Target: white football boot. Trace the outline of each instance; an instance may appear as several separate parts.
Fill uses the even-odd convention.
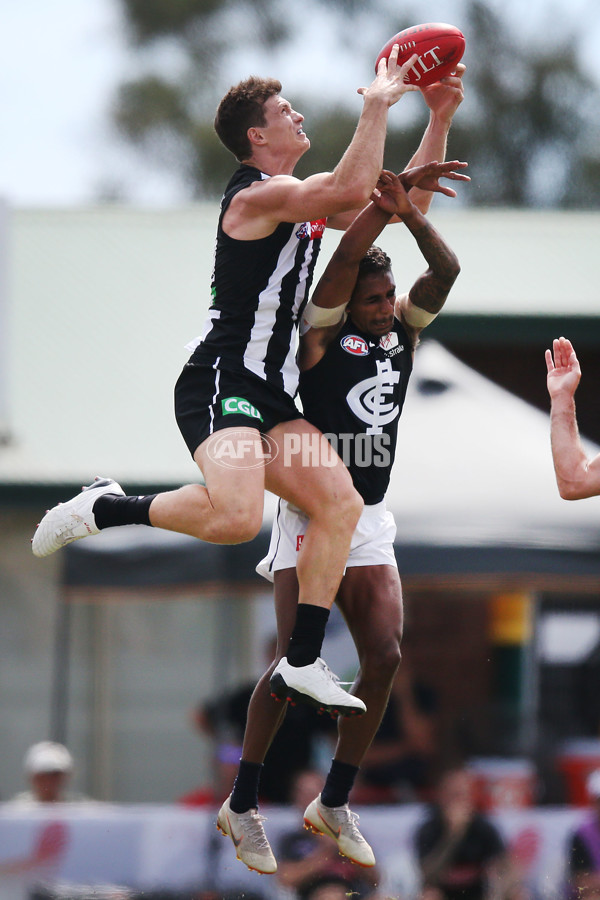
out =
[[[32,540],[32,552],[37,557],[46,557],[72,542],[99,533],[92,510],[95,502],[99,496],[106,494],[126,495],[120,485],[112,479],[96,476],[93,483],[84,487],[75,497],[48,510],[39,524]]]
[[[280,700],[299,701],[316,707],[321,711],[343,716],[359,715],[366,712],[366,707],[362,700],[342,689],[340,680],[320,657],[312,664],[300,667],[291,666],[284,656],[275,668],[270,680],[272,696]]]
[[[223,804],[218,814],[217,821],[217,828],[223,835],[230,836],[236,849],[236,855],[248,868],[261,874],[273,874],[277,869],[277,864],[266,836],[262,823],[266,818],[258,814],[258,810],[254,808],[240,814],[231,810],[230,805],[231,795]]]
[[[373,867],[376,862],[373,850],[364,838],[357,827],[358,815],[352,812],[347,804],[340,807],[332,808],[323,806],[320,795],[309,804],[304,814],[304,827],[316,833],[329,836],[336,841],[340,854],[348,858],[351,862],[364,867]]]

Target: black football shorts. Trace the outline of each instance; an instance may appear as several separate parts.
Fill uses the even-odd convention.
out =
[[[247,370],[240,372],[215,368],[212,364],[187,362],[175,386],[175,413],[178,426],[192,456],[200,444],[216,431],[232,427],[238,428],[251,427],[266,435],[278,423],[304,418],[290,396]]]

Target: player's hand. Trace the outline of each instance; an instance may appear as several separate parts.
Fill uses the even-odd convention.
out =
[[[450,123],[456,111],[464,98],[464,87],[462,78],[466,69],[465,64],[459,63],[453,73],[430,85],[421,89],[423,96],[428,107],[439,117]]]
[[[442,193],[450,197],[456,197],[456,191],[448,186],[439,183],[439,179],[443,177],[450,180],[468,182],[470,177],[453,170],[466,168],[468,163],[456,160],[440,163],[435,161],[408,169],[399,175],[407,191],[412,187],[417,187],[423,190]]]
[[[379,63],[375,79],[368,88],[360,87],[357,92],[365,97],[379,97],[385,100],[388,106],[392,106],[408,91],[420,90],[417,86],[405,81],[405,77],[410,69],[414,66],[418,59],[418,54],[413,54],[403,66],[398,66],[399,45],[394,43],[388,59],[382,58]]]
[[[555,398],[562,393],[572,396],[574,395],[581,377],[581,369],[573,347],[570,341],[563,337],[553,340],[553,349],[545,351],[545,356],[547,367],[547,387],[551,398]]]
[[[409,211],[414,207],[409,197],[407,191],[402,181],[401,177],[387,170],[382,170],[375,189],[371,197],[372,200],[378,207],[391,215],[395,214],[400,215]]]

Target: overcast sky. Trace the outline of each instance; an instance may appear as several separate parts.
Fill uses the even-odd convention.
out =
[[[131,59],[124,41],[117,0],[0,0],[4,39],[0,61],[1,137],[0,144],[0,195],[15,207],[74,205],[94,201],[102,184],[112,177],[129,185],[133,201],[169,205],[186,199],[175,179],[147,171],[141,179],[135,161],[109,132],[107,110],[116,85],[133,69]],[[582,47],[582,60],[589,70],[599,74],[600,10],[599,0],[529,0],[525,8],[521,0],[502,0],[502,7],[520,20],[527,15],[524,27],[535,28],[535,22],[551,17],[557,30],[573,21],[585,24],[586,39]],[[309,43],[320,68],[326,56],[328,28],[319,28]],[[429,0],[427,21],[450,21],[448,0]],[[289,83],[292,71],[285,73],[285,60],[275,58],[269,72]],[[337,89],[346,88],[348,72],[334,74]],[[311,61],[306,57],[302,70],[311,73]],[[240,58],[238,65],[242,68],[248,61]],[[355,90],[354,78],[348,89]],[[248,73],[240,70],[238,78]],[[381,35],[383,44],[388,35]]]

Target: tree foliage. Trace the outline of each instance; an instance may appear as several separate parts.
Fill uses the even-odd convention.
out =
[[[453,157],[469,160],[472,185],[464,200],[474,205],[590,207],[600,202],[600,155],[597,141],[590,138],[591,123],[600,119],[599,87],[583,74],[576,52],[576,34],[553,47],[535,45],[480,0],[466,0],[462,19],[467,40],[467,97],[454,122],[448,148]],[[212,127],[213,112],[221,93],[217,90],[232,54],[249,45],[267,51],[294,46],[289,21],[274,0],[120,0],[133,53],[147,71],[120,86],[114,101],[112,119],[123,138],[157,166],[178,172],[193,198],[219,196],[234,162],[218,141]],[[356,111],[327,105],[326,91],[322,107],[311,103],[309,134],[318,137],[296,173],[333,169],[351,138],[356,122]],[[392,165],[404,164],[415,150],[424,126],[426,110],[421,119],[390,130],[386,154]],[[330,15],[337,10],[346,28],[361,11],[361,0],[313,0],[313,10],[322,5]],[[295,90],[294,101],[303,112],[305,107]],[[306,59],[306,47],[299,57],[300,68]],[[409,17],[398,29],[414,23]],[[167,51],[160,60],[155,51]]]

